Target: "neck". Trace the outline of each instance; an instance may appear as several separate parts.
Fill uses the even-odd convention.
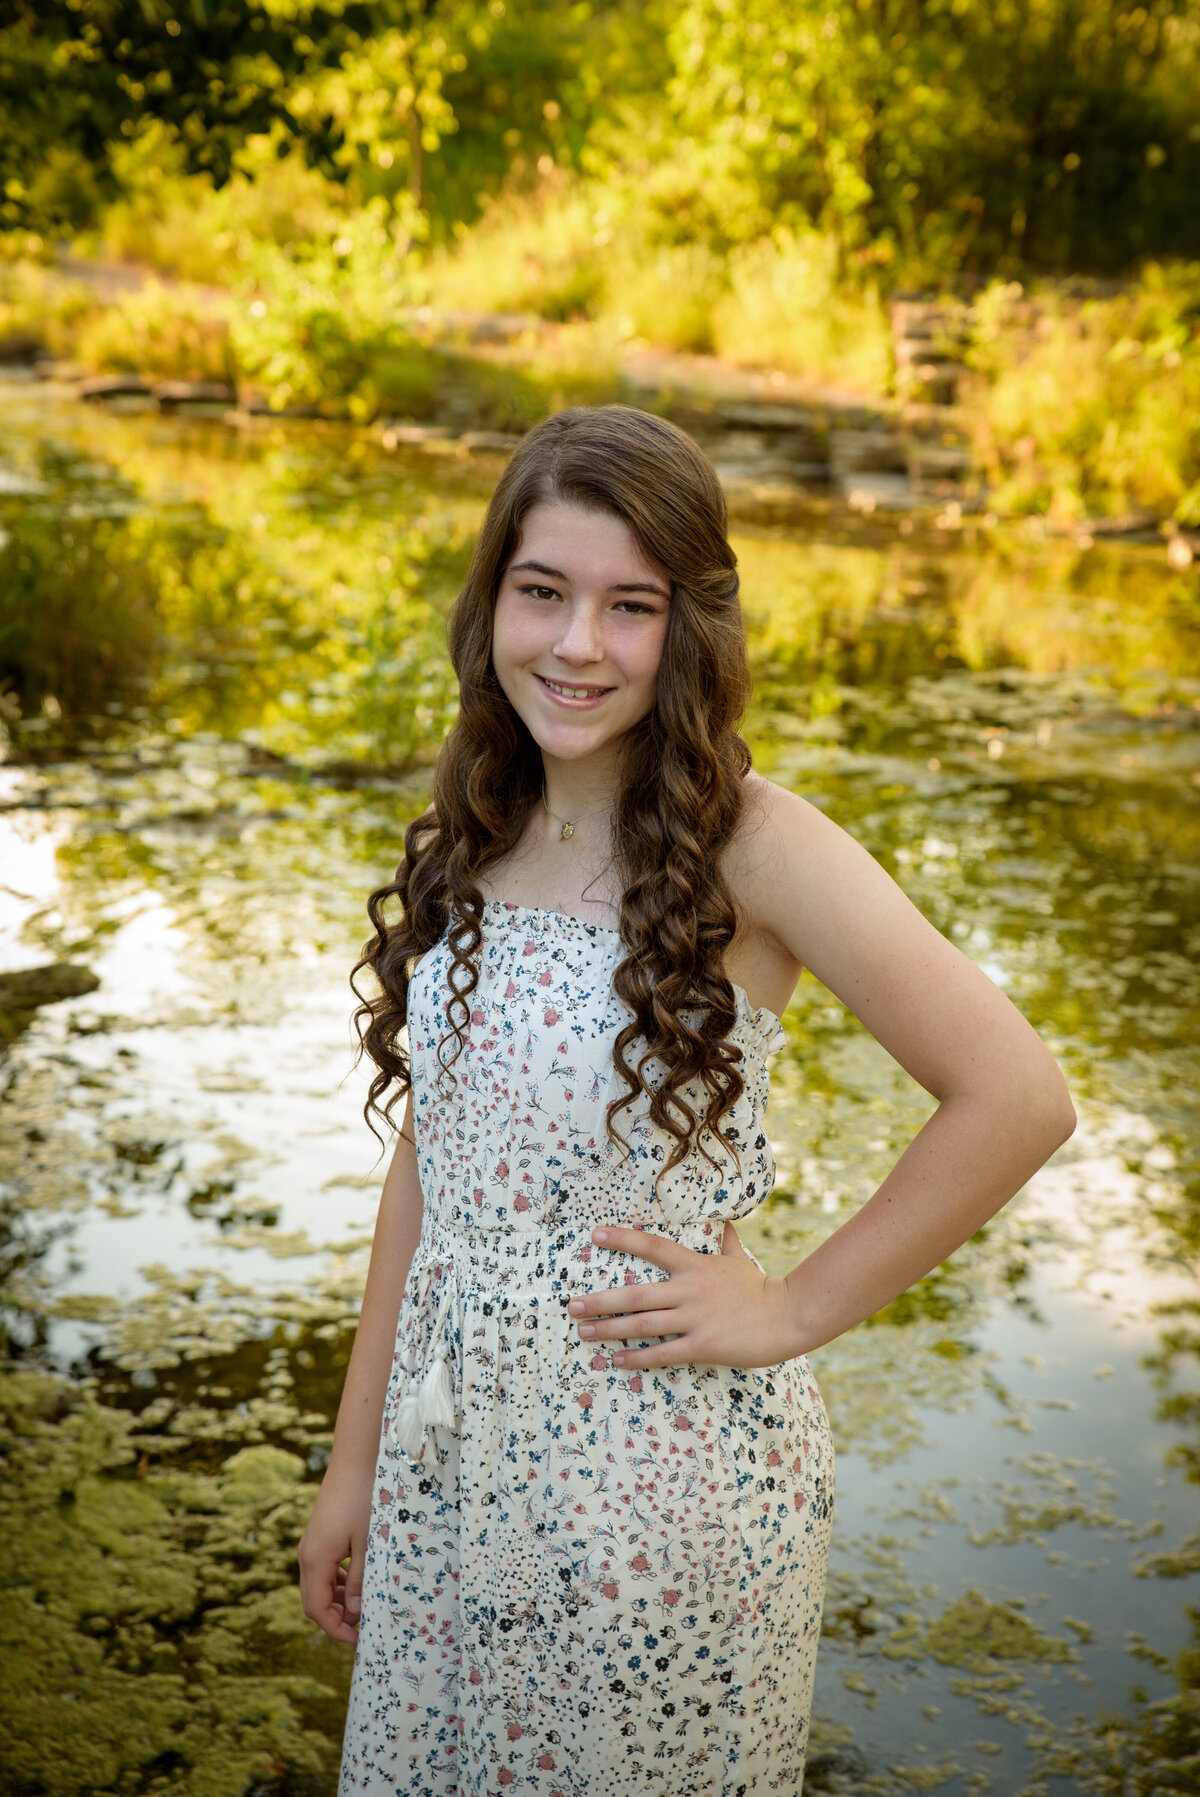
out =
[[[545,805],[554,816],[562,820],[576,820],[586,813],[610,809],[615,805],[617,797],[616,767],[610,762],[604,765],[562,762],[543,756],[543,769]]]

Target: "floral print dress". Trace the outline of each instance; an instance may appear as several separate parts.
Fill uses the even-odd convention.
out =
[[[801,1790],[833,1496],[833,1454],[824,1408],[804,1357],[753,1370],[690,1364],[636,1372],[611,1365],[611,1342],[584,1343],[566,1306],[573,1293],[665,1278],[662,1268],[589,1241],[597,1224],[641,1225],[702,1252],[720,1252],[725,1220],[747,1216],[771,1190],[775,1165],[764,1130],[769,1055],[784,1043],[779,1020],[737,991],[744,1094],[724,1122],[740,1153],[714,1168],[693,1152],[651,1191],[671,1142],[649,1122],[644,1097],[615,1120],[632,1147],[627,1158],[605,1133],[606,1104],[626,1089],[612,1065],[613,1037],[631,1015],[611,986],[623,948],[617,932],[555,912],[489,900],[467,1041],[449,1077],[438,1067],[451,955],[445,939],[418,962],[408,997],[414,1121],[425,1216],[401,1306],[372,1507],[360,1631],[343,1750],[340,1793],[385,1797],[797,1797]]]

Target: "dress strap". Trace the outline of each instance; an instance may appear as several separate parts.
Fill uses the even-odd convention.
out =
[[[413,1335],[393,1411],[385,1432],[385,1440],[405,1453],[416,1465],[425,1464],[426,1453],[439,1466],[442,1461],[432,1429],[436,1426],[457,1434],[461,1417],[456,1385],[461,1393],[461,1374],[454,1380],[447,1326],[451,1304],[458,1296],[454,1262],[432,1257],[417,1265],[412,1291]],[[433,1278],[440,1269],[444,1276],[444,1290],[435,1321],[422,1346],[423,1324],[428,1319]]]

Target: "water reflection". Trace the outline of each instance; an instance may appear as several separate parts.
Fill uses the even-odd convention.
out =
[[[236,434],[216,424],[85,414],[14,388],[0,427],[0,617],[11,744],[4,779],[3,966],[75,960],[101,976],[97,992],[44,1011],[9,1054],[0,1126],[10,1350],[0,1422],[13,1473],[4,1504],[23,1532],[13,1645],[28,1676],[0,1729],[5,1759],[31,1780],[46,1748],[45,1693],[71,1694],[85,1717],[55,1789],[329,1790],[347,1666],[299,1615],[290,1552],[323,1457],[349,1343],[379,1174],[350,1063],[346,975],[363,933],[362,897],[392,865],[454,701],[440,634],[497,462],[393,454],[337,428]],[[1028,1191],[942,1268],[819,1360],[842,1455],[837,1552],[818,1687],[812,1791],[894,1793],[1176,1789],[1200,1740],[1194,1613],[1197,1347],[1197,870],[1200,866],[1200,580],[1151,551],[1038,544],[1001,533],[938,535],[797,512],[785,526],[745,522],[737,532],[758,683],[750,732],[760,768],[824,806],[883,860],[929,917],[1004,985],[1066,1065],[1082,1126]],[[771,1113],[780,1183],[747,1235],[767,1263],[786,1267],[871,1192],[933,1104],[815,981],[804,978],[789,1013]]]

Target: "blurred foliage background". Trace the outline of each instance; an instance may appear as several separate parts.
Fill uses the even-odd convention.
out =
[[[0,35],[0,340],[103,369],[260,382],[276,407],[313,406],[359,419],[432,416],[441,372],[427,351],[460,313],[511,312],[564,327],[525,349],[525,380],[485,380],[476,422],[518,429],[558,402],[611,396],[631,344],[770,367],[873,395],[899,393],[886,307],[895,294],[922,288],[973,302],[955,344],[976,376],[977,460],[1007,509],[1085,514],[1139,509],[1200,523],[1200,206],[1200,0],[788,0],[372,0],[237,0],[9,0]],[[135,262],[161,280],[103,302],[62,253]]]
[[[1200,13],[1193,1],[1009,0],[741,0],[574,0],[373,0],[372,5],[273,0],[16,0],[0,40],[5,224],[41,233],[91,229],[119,201],[110,231],[178,274],[219,280],[248,259],[253,239],[320,239],[327,205],[387,221],[393,237],[452,244],[504,190],[530,194],[550,173],[611,189],[648,244],[719,254],[782,231],[827,233],[844,264],[885,268],[906,282],[1028,270],[1122,274],[1143,257],[1200,252],[1200,129],[1195,120]],[[226,232],[171,233],[164,220],[181,206],[200,214],[231,180],[250,212],[225,203]]]

